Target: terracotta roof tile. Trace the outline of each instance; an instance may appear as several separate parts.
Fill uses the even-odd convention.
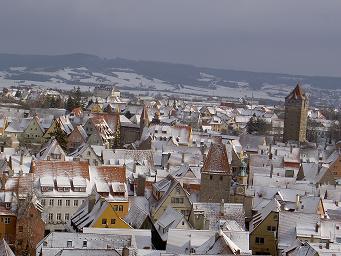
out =
[[[225,145],[220,142],[215,142],[217,143],[212,143],[209,150],[202,169],[202,172],[222,173],[226,173],[230,174],[231,172],[230,166],[228,160],[227,153]]]
[[[293,99],[291,98],[298,99],[305,99],[306,97],[306,96],[299,82],[294,89],[286,98],[287,99]]]
[[[123,166],[99,166],[101,167],[96,167],[97,171],[97,177],[104,180],[108,182],[115,182],[125,183],[126,179],[126,168]]]
[[[37,161],[32,161],[32,163],[31,172],[38,176],[40,176],[44,174],[51,174],[54,176],[64,174],[66,173],[69,177],[77,176],[81,176],[89,179],[89,165],[87,161],[73,161],[75,162],[67,161],[53,161],[35,160]]]

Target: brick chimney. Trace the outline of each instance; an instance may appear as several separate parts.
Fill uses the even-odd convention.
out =
[[[143,175],[139,174],[137,180],[137,184],[136,195],[139,196],[144,196],[145,192],[145,185],[146,177]]]

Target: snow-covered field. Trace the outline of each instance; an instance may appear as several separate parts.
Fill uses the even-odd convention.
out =
[[[181,85],[172,84],[158,79],[148,78],[129,69],[115,69],[110,72],[103,73],[97,72],[90,72],[87,68],[83,67],[73,69],[69,68],[64,68],[56,71],[36,70],[28,70],[24,67],[14,67],[6,71],[0,72],[0,87],[6,87],[20,85],[33,85],[50,88],[56,88],[71,89],[79,85],[82,90],[87,91],[97,85],[103,84],[108,85],[114,85],[121,90],[136,94],[144,94],[147,92],[151,94],[156,94],[158,93],[172,95],[170,94],[185,95],[197,95],[219,97],[235,97],[233,98],[250,97],[277,100],[283,100],[285,96],[289,93],[291,87],[284,85],[271,85],[267,84],[263,86],[261,90],[251,90],[248,83],[243,81],[227,81],[213,75],[204,73],[200,73],[200,75],[197,79],[198,83],[189,85],[185,84]],[[23,75],[40,75],[46,77],[46,81],[22,80],[13,80],[10,76]],[[212,86],[205,88],[198,84],[205,81]],[[233,87],[228,87],[220,84],[227,82],[233,84]]]

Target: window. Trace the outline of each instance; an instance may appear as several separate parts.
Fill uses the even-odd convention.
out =
[[[71,248],[72,246],[72,241],[67,241],[67,248]]]
[[[65,218],[64,216],[65,221],[68,221],[69,219],[69,213],[65,213]]]
[[[6,209],[9,209],[11,207],[11,203],[7,202],[5,205]]]
[[[114,211],[118,211],[118,205],[114,205],[113,209],[114,207]]]
[[[74,206],[78,206],[78,200],[74,200]]]
[[[6,224],[10,224],[10,218],[9,217],[5,217],[4,220],[5,225]]]
[[[62,199],[58,199],[57,203],[59,205],[57,206],[62,206]]]
[[[116,220],[115,219],[111,219],[111,224],[115,224],[116,222]]]
[[[119,205],[119,211],[123,211],[123,206],[121,205]]]
[[[87,241],[85,239],[83,242],[83,247],[87,247]]]
[[[256,240],[256,244],[264,244],[264,238],[262,237],[256,237],[255,242]]]
[[[49,201],[49,206],[53,206],[54,205],[54,201],[55,200],[51,199]]]
[[[276,231],[276,227],[274,226],[267,226],[267,230],[270,231]]]
[[[19,226],[18,229],[19,232],[23,232],[23,226]]]
[[[172,203],[179,204],[183,204],[184,202],[184,198],[174,197],[172,197],[171,200]]]
[[[43,198],[41,201],[42,206],[45,206],[46,202],[45,198],[44,200]]]
[[[66,206],[70,206],[70,200],[66,200]]]
[[[61,219],[61,213],[57,213],[57,221],[60,221]]]
[[[278,215],[276,213],[273,218],[274,220],[278,220]]]
[[[212,174],[211,176],[210,174],[210,180],[214,179],[213,178]]]
[[[102,220],[102,225],[106,225],[107,224],[107,220],[108,219],[104,218]]]
[[[285,170],[285,177],[294,177],[294,170]]]
[[[49,221],[53,221],[53,213],[49,213],[49,218],[48,216]]]

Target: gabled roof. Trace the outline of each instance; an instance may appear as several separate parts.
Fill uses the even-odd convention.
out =
[[[6,241],[3,239],[1,240],[0,241],[0,255],[5,256],[15,256],[15,255],[11,249],[10,248]]]
[[[53,136],[43,147],[37,155],[37,159],[42,160],[48,160],[47,157],[56,152],[61,154],[65,157],[66,155],[64,151],[57,141]]]
[[[273,198],[259,213],[255,214],[250,224],[250,232],[252,232],[257,226],[263,222],[268,215],[272,212],[280,212],[281,206],[281,204],[275,199],[277,198]]]
[[[223,145],[221,141],[217,143],[212,143],[205,160],[203,165],[202,172],[219,173],[225,173],[230,174],[231,170],[228,159],[227,154],[226,148],[224,144]]]
[[[75,162],[68,161],[53,161],[37,160],[33,160],[32,163],[31,172],[35,174],[37,176],[50,175],[54,176],[66,174],[70,177],[81,176],[85,178],[89,179],[89,165],[87,161],[73,161]]]

